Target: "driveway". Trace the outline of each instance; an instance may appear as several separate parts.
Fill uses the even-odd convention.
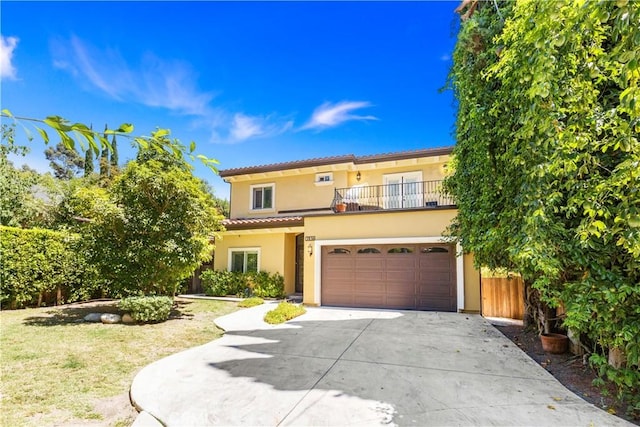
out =
[[[132,402],[143,412],[134,425],[159,425],[156,420],[167,426],[257,425],[470,425],[569,425],[573,426],[632,425],[584,401],[564,387],[480,316],[451,313],[404,311],[308,308],[308,313],[283,325],[272,326],[262,322],[262,315],[275,305],[267,304],[221,317],[215,322],[227,332],[222,338],[171,356],[147,366],[135,377],[131,389]]]

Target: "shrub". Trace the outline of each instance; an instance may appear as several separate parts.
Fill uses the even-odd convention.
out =
[[[222,270],[205,270],[200,276],[204,290],[206,295],[215,296],[240,295],[244,295],[248,293],[248,284],[245,275],[241,273]]]
[[[63,231],[56,231],[41,229],[23,229],[0,226],[0,252],[2,260],[0,271],[0,280],[2,284],[0,291],[0,301],[3,307],[18,308],[49,303],[62,303],[87,299],[100,293],[100,284],[95,267],[86,260],[86,243],[79,235]]]
[[[289,320],[306,313],[306,309],[303,306],[294,304],[287,302],[282,302],[273,310],[267,312],[264,318],[265,322],[272,324],[276,324],[283,323]]]
[[[264,299],[257,297],[250,297],[252,298],[247,298],[241,301],[238,305],[240,307],[247,308],[256,306],[260,305],[264,303]]]
[[[233,272],[222,270],[205,270],[200,276],[205,294],[213,296],[225,296],[229,295],[242,296],[252,295],[257,297],[266,298],[281,298],[284,294],[284,277],[278,273],[270,274],[264,271],[247,273]]]
[[[252,290],[252,294],[258,297],[269,298],[280,298],[284,296],[284,277],[278,273],[270,274],[267,272],[262,271],[257,273],[248,273],[249,280]]]
[[[159,322],[167,320],[169,317],[173,303],[171,298],[164,296],[146,296],[142,297],[130,297],[120,300],[119,307],[122,311],[129,312],[132,318],[139,322]]]

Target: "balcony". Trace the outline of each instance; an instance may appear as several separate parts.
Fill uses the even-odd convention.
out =
[[[334,212],[351,211],[390,210],[448,207],[456,206],[453,198],[445,193],[442,188],[442,180],[423,181],[371,186],[358,185],[348,188],[336,188],[334,194],[334,198],[331,204],[331,208]]]

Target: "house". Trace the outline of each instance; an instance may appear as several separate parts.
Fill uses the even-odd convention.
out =
[[[443,238],[444,231],[456,214],[455,202],[440,190],[452,152],[451,147],[363,156],[347,155],[221,170],[220,175],[230,186],[230,218],[224,222],[226,229],[216,243],[215,270],[278,272],[284,276],[286,293],[301,293],[305,304],[339,306],[474,312],[480,312],[480,273],[473,266],[472,254],[461,255],[461,248]]]

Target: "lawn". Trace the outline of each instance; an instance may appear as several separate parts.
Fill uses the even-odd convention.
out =
[[[129,387],[136,373],[144,366],[167,355],[208,342],[221,336],[223,332],[214,325],[213,319],[238,309],[236,303],[217,301],[180,299],[169,320],[160,324],[137,325],[86,323],[81,320],[89,312],[118,312],[115,301],[0,312],[0,356],[1,376],[0,387],[1,411],[0,426],[52,425],[92,425],[129,426],[137,414],[130,407],[128,400]]]

